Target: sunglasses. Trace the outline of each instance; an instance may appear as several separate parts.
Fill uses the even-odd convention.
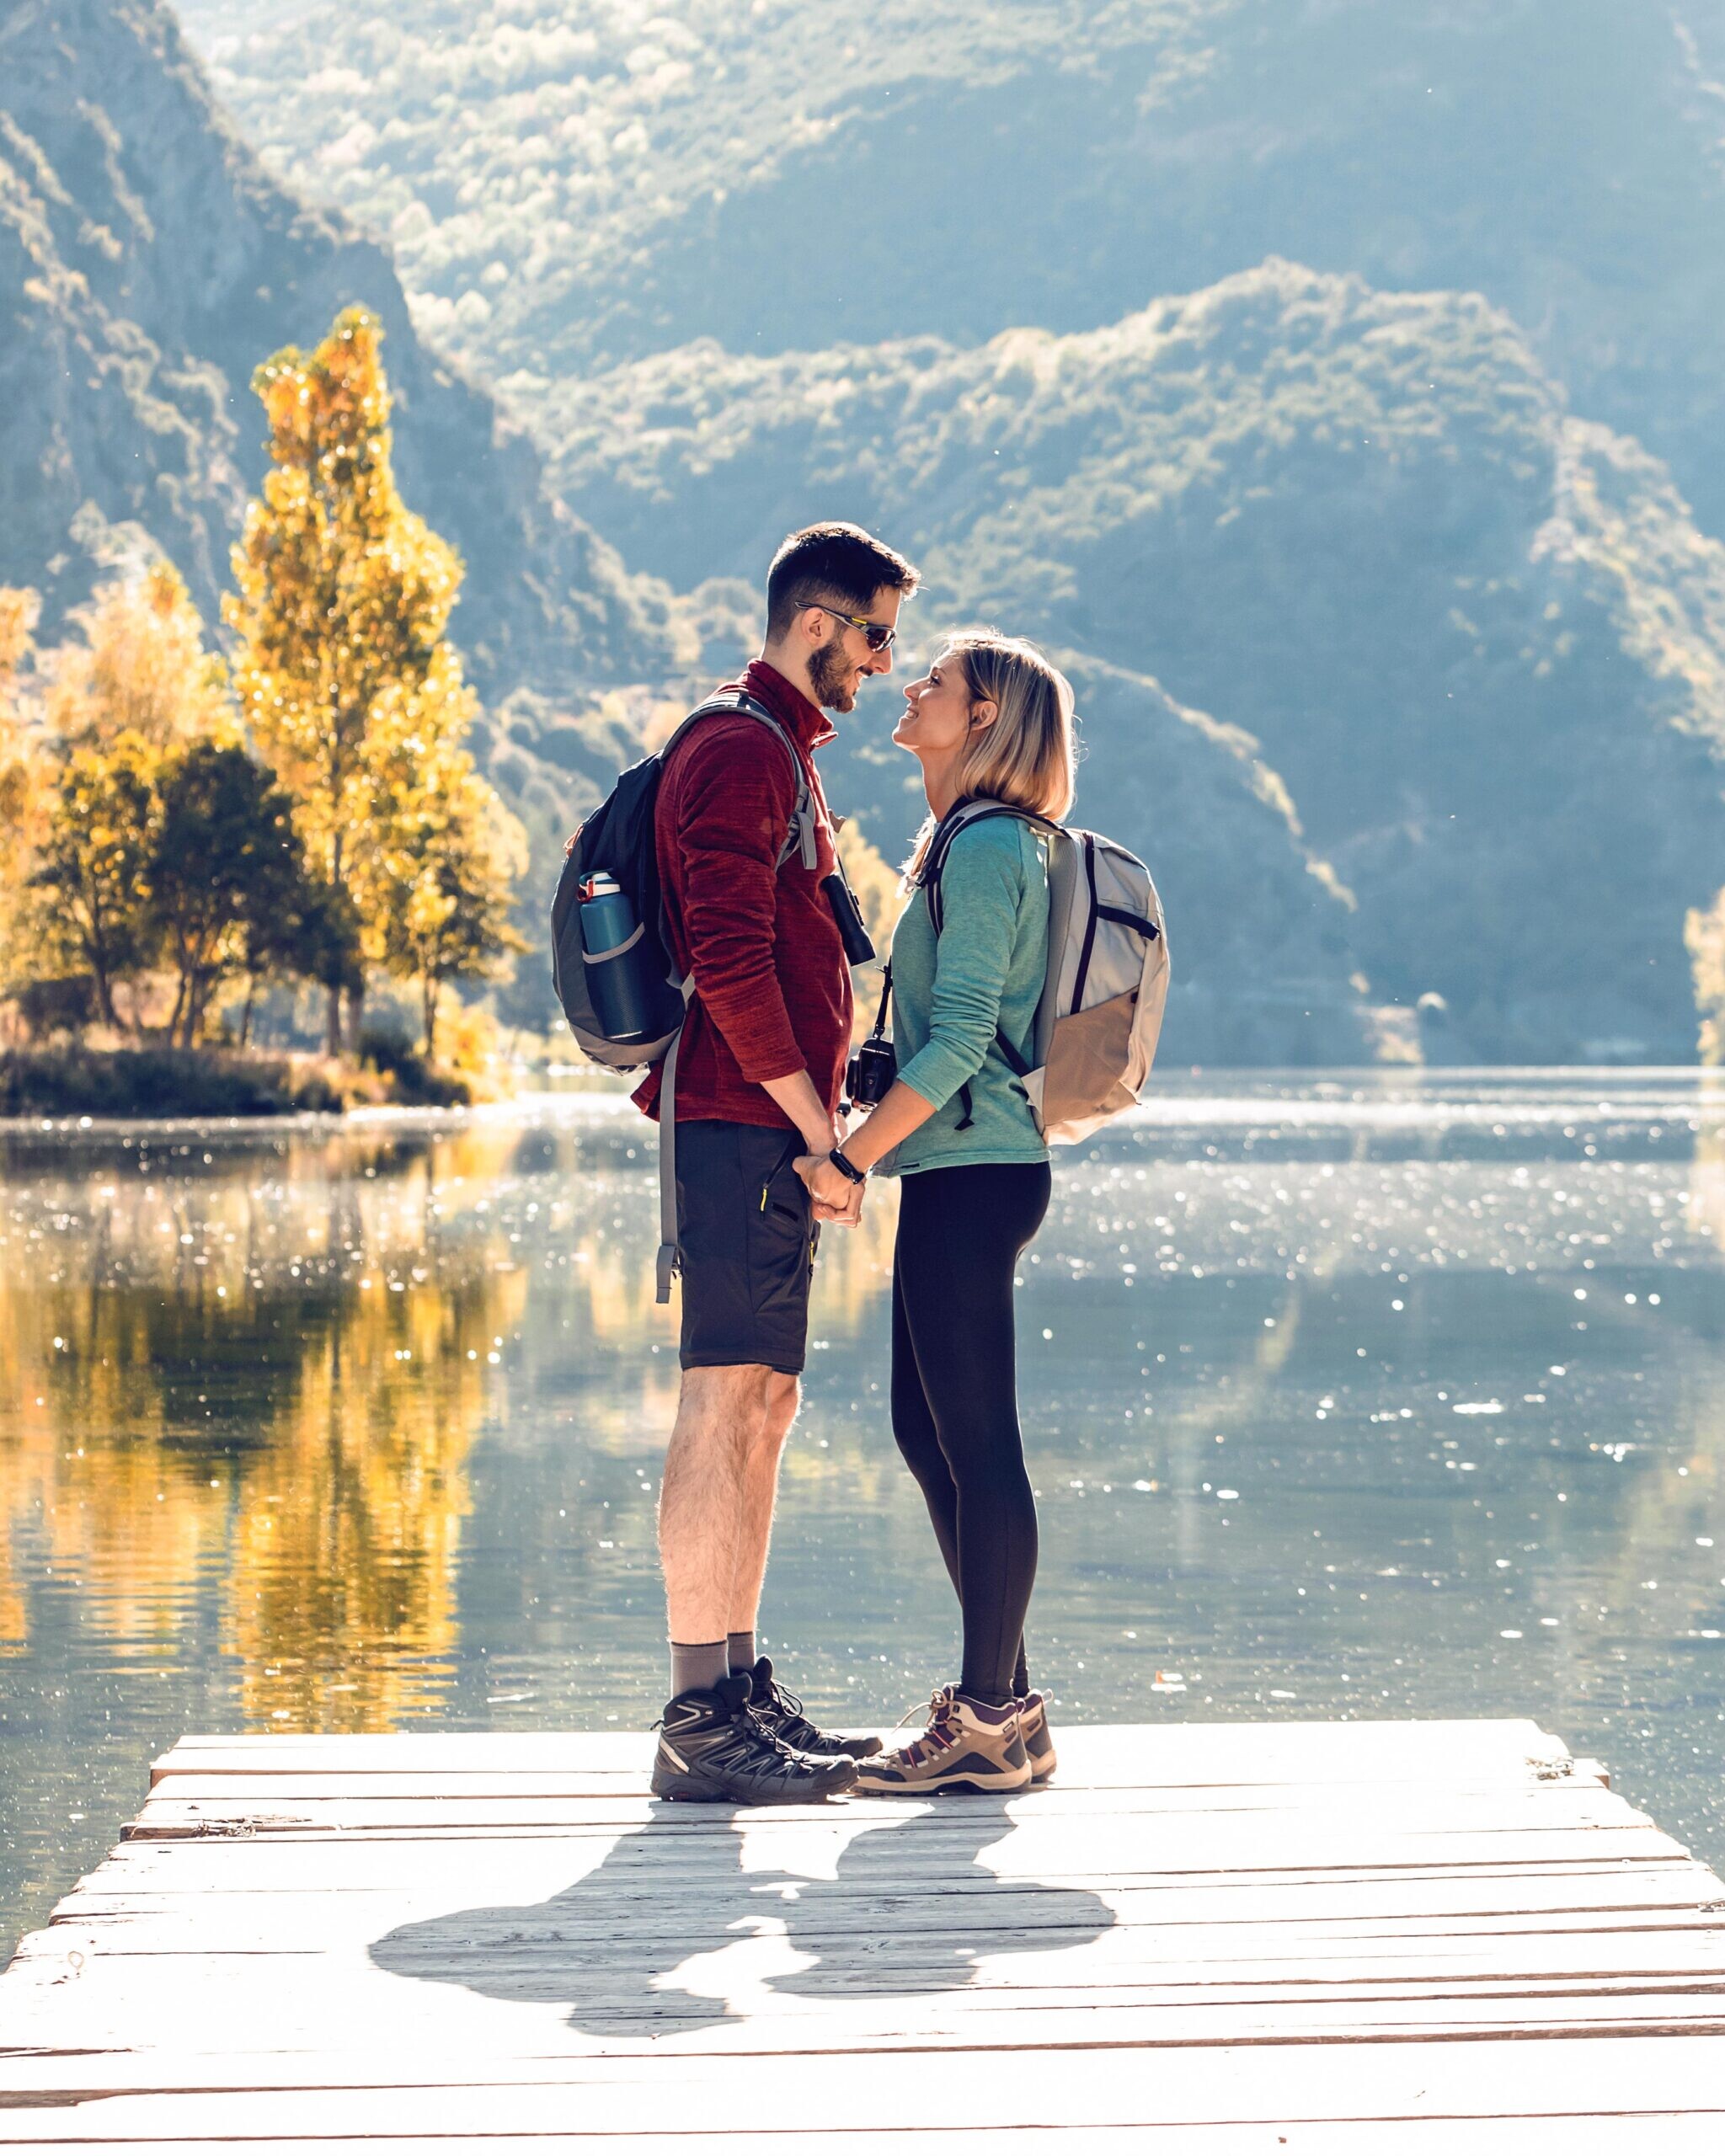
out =
[[[879,653],[890,650],[895,643],[897,632],[895,627],[844,613],[821,602],[809,602],[813,608],[862,632],[871,651]]]

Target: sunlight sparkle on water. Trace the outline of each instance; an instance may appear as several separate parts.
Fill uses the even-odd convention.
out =
[[[1067,1718],[1528,1715],[1611,1762],[1621,1785],[1714,1862],[1725,1857],[1721,1459],[1725,1444],[1725,1098],[1689,1072],[1448,1073],[1162,1080],[1148,1111],[1057,1165],[1055,1206],[1023,1269],[1020,1332],[1027,1433],[1044,1526],[1032,1667]],[[466,1117],[354,1117],[344,1125],[13,1129],[0,1149],[0,1929],[40,1917],[137,1806],[149,1758],[186,1729],[629,1726],[656,1713],[663,1690],[653,1507],[677,1379],[674,1322],[653,1304],[653,1151],[626,1102],[571,1095]],[[803,1415],[789,1454],[763,1631],[811,1705],[889,1721],[953,1672],[950,1592],[887,1427],[886,1283],[894,1220],[882,1190],[862,1231],[825,1243]]]

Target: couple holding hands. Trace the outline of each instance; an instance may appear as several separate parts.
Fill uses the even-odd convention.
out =
[[[1037,1561],[1037,1520],[1017,1413],[1012,1301],[1015,1270],[1049,1202],[1049,1156],[1022,1082],[1048,963],[1049,846],[1035,819],[1064,817],[1075,786],[1072,691],[1033,646],[985,631],[950,637],[905,697],[892,739],[919,761],[929,813],[905,874],[910,902],[895,931],[891,981],[898,1074],[864,1120],[846,1131],[839,1118],[853,1021],[851,972],[826,883],[837,870],[834,828],[814,758],[869,677],[891,672],[899,610],[918,582],[911,563],[858,528],[830,523],[793,534],[772,562],[764,648],[728,691],[738,707],[702,717],[666,751],[653,816],[667,946],[692,991],[675,1070],[676,1254],[682,1282],[680,1404],[664,1468],[659,1520],[673,1666],[652,1781],[657,1796],[748,1803],[795,1803],[839,1792],[915,1797],[948,1789],[1010,1791],[1045,1779],[1055,1764],[1044,1699],[1028,1683],[1023,1632]],[[821,1224],[853,1224],[875,1174],[900,1179],[892,1299],[891,1417],[895,1440],[921,1492],[963,1614],[958,1677],[935,1690],[923,1733],[898,1750],[817,1728],[756,1646],[755,1631],[782,1450],[797,1412],[812,1272]],[[1026,812],[943,822],[967,802]],[[635,1097],[656,1114],[663,1075],[656,1067]],[[799,814],[812,825],[812,843],[789,839]],[[937,834],[937,894],[927,872]]]

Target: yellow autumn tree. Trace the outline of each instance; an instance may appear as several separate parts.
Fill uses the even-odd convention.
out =
[[[423,694],[400,701],[379,725],[377,843],[366,865],[363,909],[377,937],[377,954],[396,976],[419,985],[425,1056],[435,1059],[438,1009],[444,985],[457,978],[495,978],[507,972],[515,953],[528,947],[509,922],[515,884],[526,866],[526,836],[460,744],[472,717],[457,707],[472,692],[441,682],[435,666]]]
[[[0,586],[0,996],[16,990],[23,983],[32,940],[25,927],[25,896],[46,803],[38,703],[26,683],[40,604],[35,591]]]
[[[195,751],[239,757],[240,729],[222,659],[205,648],[203,622],[182,579],[169,564],[163,563],[102,586],[72,618],[75,635],[41,658],[46,766],[28,888],[35,902],[25,915],[37,982],[88,983],[96,1014],[109,1026],[140,1030],[142,983],[163,961],[163,931],[152,912],[154,857],[161,826],[159,787],[164,773]],[[131,1003],[123,1009],[115,993],[122,983],[132,985]]]
[[[1685,918],[1685,940],[1691,959],[1698,1011],[1701,1018],[1699,1048],[1701,1062],[1716,1066],[1725,1063],[1725,889],[1721,889],[1709,908],[1691,910]]]
[[[377,910],[385,823],[394,813],[380,768],[401,738],[403,717],[430,755],[472,724],[473,700],[462,684],[460,659],[443,638],[463,571],[456,552],[403,503],[392,467],[391,397],[380,356],[382,327],[366,310],[349,309],[313,352],[283,349],[253,379],[267,414],[271,469],[232,557],[237,590],[225,615],[239,643],[233,673],[243,712],[257,746],[295,798],[300,832],[317,872],[356,904],[366,958],[383,960],[385,937]],[[333,1053],[342,1046],[341,999],[330,989],[327,1043]]]
[[[163,561],[137,575],[104,584],[72,616],[78,639],[67,641],[47,661],[46,715],[51,733],[67,750],[89,750],[105,754],[125,735],[162,753],[201,739],[234,744],[240,732],[224,661],[205,648],[203,619],[177,571]]]

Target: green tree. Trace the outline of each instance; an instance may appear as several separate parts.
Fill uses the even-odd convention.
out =
[[[350,892],[327,883],[302,858],[302,873],[287,905],[249,914],[245,925],[243,971],[248,983],[241,1022],[241,1045],[248,1043],[255,989],[259,979],[288,976],[321,986],[328,999],[357,998],[364,984],[364,966],[358,911]]]
[[[163,938],[152,910],[149,875],[156,857],[156,830],[159,804],[155,784],[162,755],[152,744],[128,732],[105,748],[76,748],[61,759],[30,886],[45,898],[40,921],[42,954],[50,969],[90,974],[100,1016],[111,1027],[121,1025],[114,990],[151,969],[159,959]],[[127,1023],[136,1032],[139,1018],[135,1001]]]
[[[462,578],[459,558],[403,504],[392,468],[389,392],[379,355],[382,328],[367,312],[349,309],[312,353],[286,347],[260,368],[253,383],[266,409],[272,466],[232,558],[237,589],[225,611],[240,644],[233,671],[242,708],[255,743],[295,798],[296,823],[316,872],[337,891],[353,884],[370,956],[378,956],[379,930],[366,902],[381,812],[377,767],[385,717],[439,681],[441,711],[463,711],[458,657],[442,638]],[[333,1053],[342,1045],[340,997],[329,995],[327,1039]]]
[[[158,777],[158,803],[147,870],[150,915],[178,972],[178,991],[168,1031],[183,1046],[192,1049],[202,1036],[213,992],[224,980],[244,974],[253,984],[266,959],[286,971],[295,931],[315,900],[307,893],[304,851],[294,829],[291,801],[270,773],[238,744],[194,740],[164,760]]]

